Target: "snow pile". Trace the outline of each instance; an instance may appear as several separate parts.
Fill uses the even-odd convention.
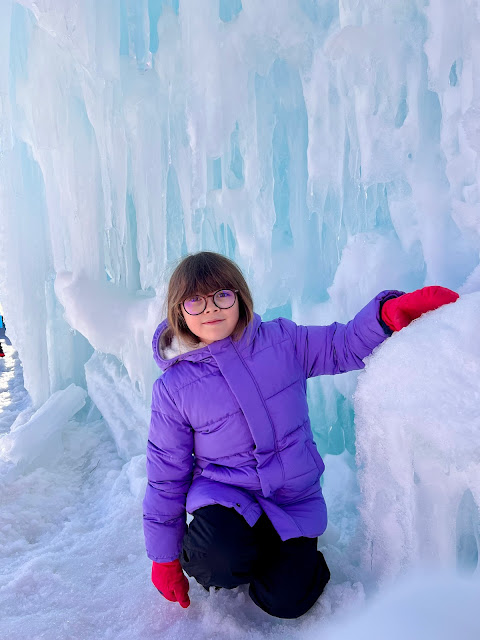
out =
[[[480,292],[463,296],[456,304],[446,306],[421,318],[385,342],[370,359],[366,373],[360,377],[355,401],[359,479],[362,500],[360,508],[363,530],[363,567],[380,580],[398,575],[403,569],[414,566],[461,568],[479,575],[478,552],[480,545],[480,416],[478,410],[480,395],[480,342],[478,338],[480,307]]]

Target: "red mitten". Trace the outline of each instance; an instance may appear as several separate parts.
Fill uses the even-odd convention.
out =
[[[189,584],[188,580],[184,574],[178,559],[165,563],[159,563],[153,562],[152,567],[152,582],[159,592],[168,600],[172,602],[178,602],[183,608],[187,608],[190,604],[190,600],[188,594],[189,588]]]
[[[387,300],[383,305],[381,313],[383,322],[395,332],[407,326],[410,322],[419,317],[424,313],[438,308],[442,306],[456,301],[460,297],[457,293],[449,289],[438,286],[428,286],[413,292],[405,294],[393,299]]]

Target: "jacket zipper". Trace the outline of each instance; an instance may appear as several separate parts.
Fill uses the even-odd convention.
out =
[[[266,413],[269,419],[271,425],[274,443],[274,452],[276,455],[280,465],[282,472],[283,481],[285,481],[285,471],[283,463],[280,453],[277,449],[277,445],[273,423],[271,416],[266,405],[265,399],[264,399],[257,382],[253,374],[250,370],[243,358],[232,339],[232,344],[237,354],[243,365],[249,374],[256,387],[258,395],[260,397]]]

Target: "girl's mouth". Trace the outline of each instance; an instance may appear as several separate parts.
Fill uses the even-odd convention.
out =
[[[223,321],[223,319],[218,319],[220,320],[217,320],[205,322],[202,324],[206,324],[211,325],[219,323]]]

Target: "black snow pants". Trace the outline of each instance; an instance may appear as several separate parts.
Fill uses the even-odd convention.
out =
[[[249,584],[249,594],[256,605],[269,614],[281,618],[298,618],[309,610],[321,595],[330,577],[330,573],[323,556],[317,549],[317,538],[298,537],[283,542],[264,513],[252,528],[235,509],[213,504],[196,510],[183,541],[183,548],[180,560],[184,571],[207,589],[212,586],[230,589],[243,584]]]

